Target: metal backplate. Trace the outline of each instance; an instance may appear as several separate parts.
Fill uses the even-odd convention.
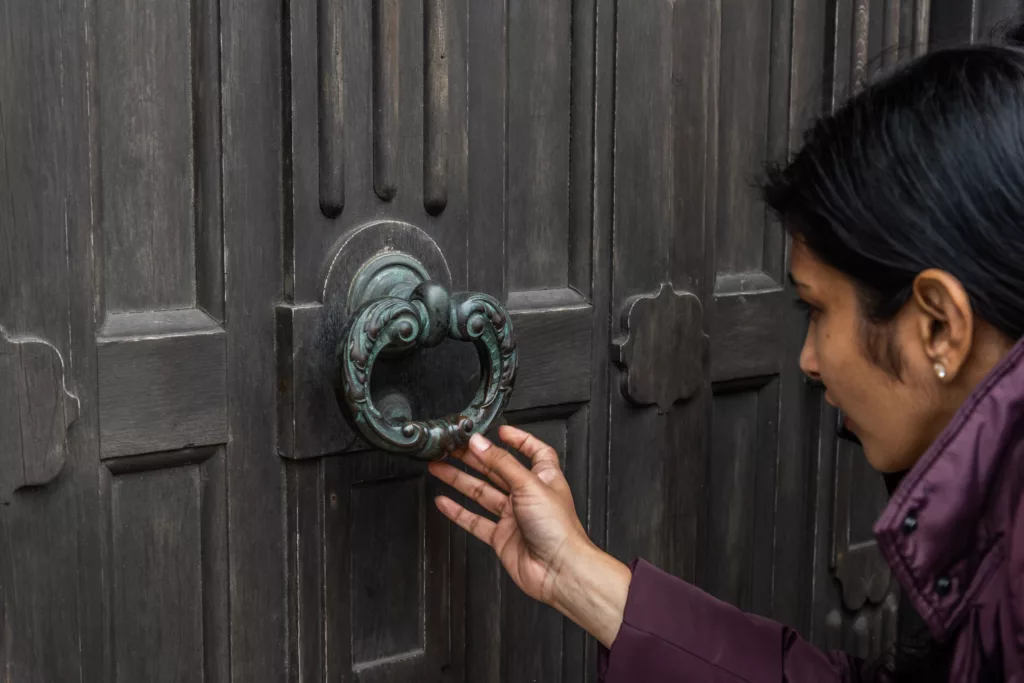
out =
[[[329,252],[321,272],[321,286],[318,301],[280,305],[277,310],[278,360],[280,365],[278,450],[281,456],[292,459],[313,458],[349,450],[358,445],[358,435],[345,418],[335,396],[335,380],[338,376],[336,348],[355,299],[372,294],[390,286],[381,271],[388,266],[400,266],[399,275],[404,271],[409,283],[424,276],[451,289],[451,272],[440,248],[424,231],[410,224],[396,221],[379,221],[357,227],[340,238]]]

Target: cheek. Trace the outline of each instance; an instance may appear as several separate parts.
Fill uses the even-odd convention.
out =
[[[814,351],[823,382],[830,388],[834,387],[838,391],[842,387],[849,385],[856,376],[860,359],[849,332],[841,329],[837,330],[834,322],[823,318],[813,326],[812,332]]]
[[[862,349],[860,332],[852,326],[830,326],[826,323],[816,326],[814,342],[821,376],[831,399],[856,423],[860,431],[876,433],[889,431],[883,423],[892,407],[892,388],[881,370],[872,364]]]

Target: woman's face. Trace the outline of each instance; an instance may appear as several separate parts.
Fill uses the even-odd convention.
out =
[[[794,240],[791,261],[791,275],[800,297],[808,308],[809,328],[801,356],[801,369],[810,377],[823,383],[826,389],[825,400],[846,415],[846,427],[861,440],[867,460],[875,469],[884,472],[896,472],[909,469],[948,423],[955,409],[946,393],[943,379],[938,376],[931,346],[921,336],[921,315],[912,302],[886,326],[872,325],[865,320],[854,283],[845,275],[823,263],[799,240]]]

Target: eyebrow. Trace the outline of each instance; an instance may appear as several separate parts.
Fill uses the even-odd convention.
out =
[[[791,284],[798,288],[809,288],[807,284],[796,279],[791,273],[787,273],[787,278]]]

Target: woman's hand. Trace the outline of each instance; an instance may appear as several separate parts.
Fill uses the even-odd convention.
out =
[[[511,578],[527,595],[551,605],[576,622],[609,647],[620,627],[631,575],[627,567],[601,551],[591,542],[577,516],[569,486],[559,466],[557,454],[552,448],[522,430],[506,426],[499,429],[500,438],[531,460],[532,468],[528,470],[512,455],[480,435],[473,435],[469,449],[456,452],[453,456],[489,478],[491,483],[472,476],[444,462],[431,463],[428,468],[432,474],[475,501],[497,517],[497,521],[472,513],[447,497],[439,496],[436,503],[441,512],[454,522],[493,548]]]

